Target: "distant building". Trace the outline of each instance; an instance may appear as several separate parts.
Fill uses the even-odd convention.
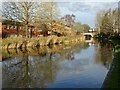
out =
[[[90,32],[95,32],[94,28],[90,28],[89,31]]]
[[[24,36],[25,34],[25,27],[23,23],[22,22],[18,22],[9,20],[3,20],[2,23],[2,38],[10,37],[13,36],[17,36],[21,35]],[[30,30],[34,30],[34,26],[29,25],[28,28],[28,33]]]

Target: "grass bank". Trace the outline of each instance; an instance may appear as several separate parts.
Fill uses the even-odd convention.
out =
[[[115,50],[115,54],[114,57],[113,62],[109,71],[103,85],[103,88],[112,88],[110,89],[116,88],[120,88],[120,78],[119,80],[120,76],[120,40],[116,40],[112,39],[113,40],[109,40],[113,45]]]
[[[30,38],[25,38],[27,39],[20,37],[15,37],[17,38],[11,37],[13,38],[8,38],[2,39],[2,48],[6,49],[13,48],[11,49],[15,48],[19,48],[30,47],[35,47],[46,46],[52,44],[62,44],[60,43],[68,44],[72,42],[75,42],[73,43],[77,42],[84,41],[84,36],[82,35],[76,35],[74,36],[66,36],[60,37],[54,36],[42,37],[36,38],[38,37]]]
[[[80,47],[82,51],[82,47],[86,48],[89,47],[88,44],[87,44],[84,42],[79,42],[77,43],[66,44],[62,44],[47,46],[41,46],[37,48],[38,47],[32,48],[28,48],[24,49],[26,48],[18,49],[6,49],[8,50],[4,49],[2,51],[2,59],[3,61],[8,59],[9,58],[18,57],[23,56],[26,52],[27,55],[34,56],[39,56],[37,55],[42,56],[43,56],[47,54],[55,53],[59,54],[58,53],[63,56],[66,57],[64,56],[68,57],[71,53],[71,51],[76,51],[77,52],[78,51],[79,53]]]

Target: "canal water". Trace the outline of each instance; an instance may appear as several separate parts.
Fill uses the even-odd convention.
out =
[[[14,50],[16,49],[2,50],[3,59],[2,64],[2,87],[5,88],[100,88],[102,85],[110,68],[113,58],[113,49],[111,45],[109,44],[104,44],[96,42],[92,42],[88,40],[89,41],[87,41],[83,43],[63,45],[58,45],[48,46],[50,47],[45,46],[38,48],[31,48],[19,50],[20,49]]]

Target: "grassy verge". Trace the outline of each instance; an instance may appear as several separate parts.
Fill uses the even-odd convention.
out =
[[[113,45],[115,49],[115,53],[113,62],[111,66],[110,71],[109,71],[105,81],[104,80],[103,88],[120,88],[120,77],[119,79],[120,75],[120,40],[110,40],[110,41]]]
[[[63,43],[69,43],[73,42],[84,41],[84,37],[83,39],[84,36],[80,35],[70,36],[66,36],[58,37],[54,35],[52,36],[53,35],[46,37],[39,37],[27,38],[27,39],[19,37],[13,38],[8,38],[2,39],[2,48],[6,48],[4,49],[9,48],[18,48],[23,46],[23,47],[27,46],[25,47],[31,47],[42,46],[43,44],[43,46],[51,44],[60,43],[60,42]]]

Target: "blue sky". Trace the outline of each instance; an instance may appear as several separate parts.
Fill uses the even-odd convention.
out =
[[[95,19],[96,13],[100,11],[101,10],[108,10],[110,8],[114,8],[118,7],[118,1],[120,0],[52,0],[53,1],[57,2],[58,4],[58,6],[60,10],[60,14],[63,16],[67,14],[74,14],[76,17],[76,22],[81,22],[82,24],[86,23],[87,24],[91,26],[89,27],[94,27],[95,25]],[[5,2],[14,1],[14,2],[17,1],[21,2],[26,1],[34,1],[38,2],[41,1],[46,2],[50,2],[51,0],[4,0],[0,0],[0,2],[4,2],[7,1]]]
[[[89,27],[94,27],[95,25],[95,21],[96,13],[102,10],[108,10],[109,8],[113,8],[111,9],[118,7],[118,3],[116,2],[87,2],[81,1],[83,2],[58,2],[58,6],[60,10],[60,13],[62,16],[68,14],[74,14],[76,17],[76,22],[81,22],[82,24],[86,23],[87,24],[91,26]]]

